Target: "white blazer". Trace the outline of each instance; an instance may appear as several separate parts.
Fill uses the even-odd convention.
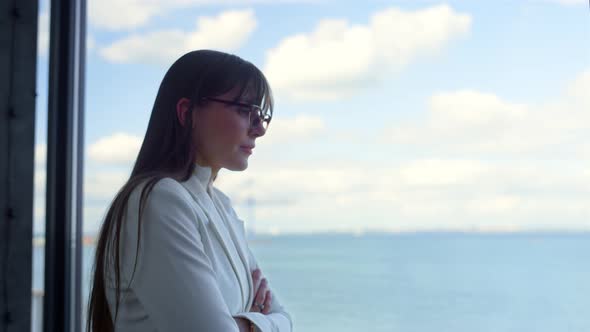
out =
[[[197,165],[195,172],[188,181],[180,183],[170,178],[161,179],[154,187],[145,204],[141,226],[140,245],[136,269],[131,286],[129,282],[136,253],[139,197],[142,186],[138,186],[130,196],[121,235],[121,300],[114,331],[129,332],[145,332],[149,331],[168,332],[231,332],[239,330],[233,317],[242,317],[252,321],[260,332],[291,332],[293,328],[292,318],[279,302],[274,289],[269,286],[273,293],[270,315],[249,312],[255,297],[251,272],[259,266],[248,246],[243,221],[238,218],[227,196],[212,186],[211,169]],[[114,314],[115,294],[112,264],[106,266],[106,293],[110,311]]]

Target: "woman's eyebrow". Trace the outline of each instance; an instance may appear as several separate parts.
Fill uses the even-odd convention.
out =
[[[241,95],[243,96],[239,96],[234,99],[237,102],[245,104],[256,104],[256,103],[253,97],[246,95]]]

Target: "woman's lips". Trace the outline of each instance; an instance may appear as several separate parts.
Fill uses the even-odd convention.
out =
[[[249,154],[252,154],[252,149],[254,148],[242,146],[241,145],[240,149],[245,152]]]

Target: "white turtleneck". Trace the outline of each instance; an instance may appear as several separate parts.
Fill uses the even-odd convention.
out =
[[[211,167],[207,166],[202,166],[195,162],[195,168],[193,172],[193,176],[195,176],[208,193],[211,193],[213,188],[213,183],[217,174],[213,171]]]

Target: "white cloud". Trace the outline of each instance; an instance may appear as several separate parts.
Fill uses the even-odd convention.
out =
[[[258,4],[299,3],[313,3],[317,0],[147,0],[93,0],[89,2],[89,19],[91,24],[101,29],[114,30],[126,30],[138,28],[144,26],[148,23],[155,17],[166,14],[172,11],[205,6],[218,6],[223,5],[240,6]]]
[[[109,61],[121,63],[139,62],[143,63],[168,64],[186,52],[196,49],[215,49],[225,51],[232,51],[237,49],[245,43],[257,26],[254,10],[243,10],[225,11],[214,17],[198,17],[195,31],[167,30],[154,31],[144,34],[134,34],[124,39],[119,40],[108,46],[101,49],[100,54]]]
[[[38,28],[38,37],[37,41],[38,43],[37,47],[38,49],[37,51],[40,56],[45,56],[48,54],[49,42],[49,14],[46,10],[39,13]]]
[[[572,97],[579,101],[580,101],[590,108],[590,69],[587,69],[580,74],[571,84],[568,88],[568,94]]]
[[[34,180],[33,209],[33,228],[34,233],[43,232],[45,227],[45,206],[46,184],[46,165],[47,147],[45,143],[39,143],[35,145],[35,155]]]
[[[268,164],[248,170],[247,174],[231,172],[221,174],[217,185],[233,198],[238,214],[248,223],[253,215],[244,203],[247,196],[255,197],[258,202],[255,212],[256,230],[263,232],[291,232],[379,230],[397,231],[426,230],[509,231],[545,229],[590,229],[590,209],[586,203],[590,192],[590,177],[584,166],[574,167],[561,164],[556,167],[531,161],[522,162],[506,161],[487,162],[465,159],[421,159],[388,165],[374,165],[350,164],[277,166]]]
[[[283,95],[296,99],[316,100],[320,99],[329,100],[344,97],[361,89],[402,68],[421,55],[435,53],[444,47],[454,38],[465,35],[470,30],[471,20],[470,15],[457,13],[446,4],[411,12],[392,8],[373,14],[366,25],[352,24],[345,20],[335,19],[327,19],[320,21],[314,31],[308,34],[300,34],[285,38],[274,48],[268,51],[264,70],[275,90]]]
[[[588,72],[583,72],[569,86],[560,100],[542,105],[530,105],[507,101],[493,94],[470,90],[436,93],[430,98],[426,115],[422,120],[392,125],[384,131],[382,137],[384,143],[416,147],[420,150],[448,156],[453,155],[475,154],[487,157],[494,155],[556,159],[565,158],[577,158],[584,154],[583,143],[589,139],[590,125],[590,114],[587,110],[588,105],[585,92],[590,84]]]
[[[410,162],[397,170],[400,178],[400,182],[408,186],[417,187],[428,187],[451,186],[461,185],[472,182],[474,180],[489,172],[488,166],[479,161],[471,160],[442,160],[429,159]]]
[[[45,166],[46,162],[47,151],[47,147],[45,143],[40,143],[35,146],[35,165],[38,166]]]
[[[118,30],[138,27],[146,24],[152,17],[161,12],[165,4],[155,1],[127,0],[92,0],[88,2],[88,10],[90,23],[100,28],[112,30]]]
[[[113,199],[118,190],[123,186],[129,177],[130,173],[123,171],[114,171],[104,171],[88,172],[85,177],[84,190],[86,198],[92,201],[102,201],[106,203]]]
[[[87,35],[86,38],[86,43],[87,51],[94,50],[96,47],[96,42],[95,38],[91,35]]]
[[[46,169],[38,166],[35,168],[34,181],[34,192],[36,196],[35,198],[36,200],[40,198],[44,199],[46,192]]]
[[[493,94],[485,93],[469,90],[463,90],[454,92],[434,94],[429,101],[432,118],[432,120],[438,124],[444,123],[444,127],[450,127],[451,129],[462,128],[476,128],[480,130],[484,127],[488,127],[505,126],[526,116],[527,112],[527,106],[505,102]]]
[[[137,156],[141,146],[142,138],[124,133],[117,133],[110,136],[99,139],[98,141],[90,145],[88,149],[88,157],[94,162],[110,164],[129,164],[133,162]]]
[[[299,142],[310,139],[323,131],[325,126],[323,121],[320,117],[302,114],[291,118],[280,119],[273,119],[267,133],[264,138],[265,142],[271,143],[273,144],[287,142]]]
[[[529,111],[526,106],[507,102],[492,94],[468,90],[433,94],[429,101],[429,108],[424,122],[406,123],[399,123],[387,129],[383,136],[386,142],[398,144],[414,144],[436,148],[446,148],[451,147],[456,151],[519,151],[529,147],[528,142],[516,139],[522,133],[513,124],[518,123],[527,125],[526,119]]]

